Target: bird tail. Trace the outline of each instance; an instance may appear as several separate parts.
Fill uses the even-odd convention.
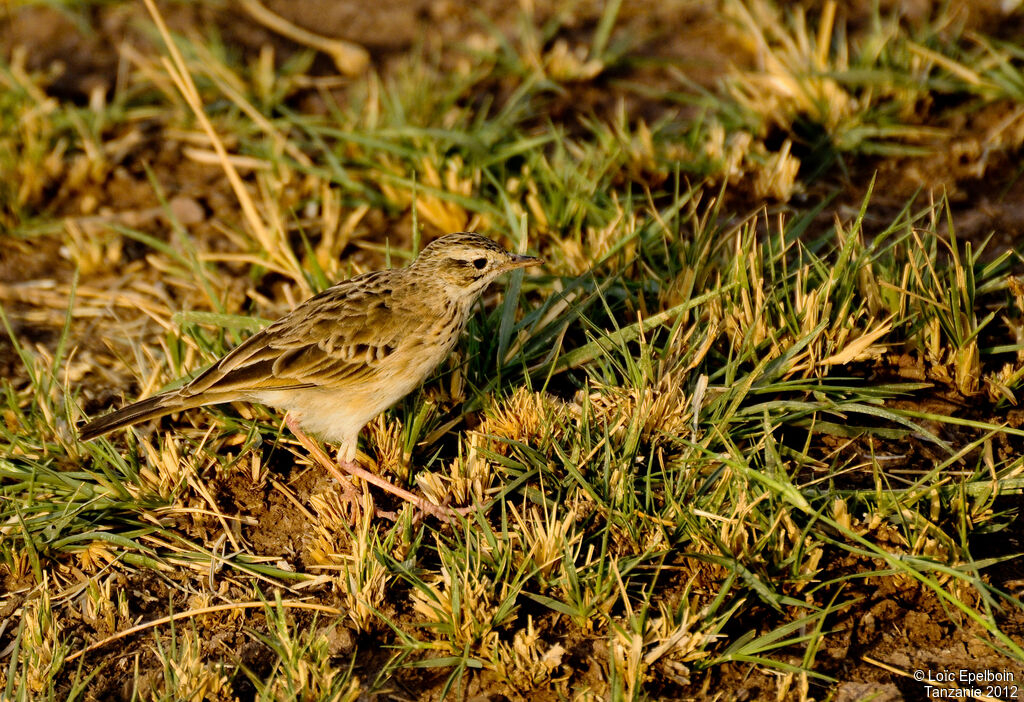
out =
[[[183,397],[178,391],[170,391],[142,400],[121,408],[89,422],[80,428],[79,433],[81,441],[88,441],[118,429],[176,412],[196,407],[210,402]]]

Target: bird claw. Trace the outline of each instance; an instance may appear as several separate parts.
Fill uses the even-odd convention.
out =
[[[342,506],[344,515],[348,520],[350,526],[354,527],[358,524],[363,512],[363,494],[354,486],[352,478],[348,477],[337,480],[343,493],[340,499]]]
[[[418,511],[414,517],[414,524],[425,514],[429,514],[436,517],[443,522],[449,524],[453,523],[456,517],[464,517],[471,513],[478,508],[474,505],[456,508],[450,507],[447,501],[440,505],[436,505],[421,498],[420,502],[415,505]]]

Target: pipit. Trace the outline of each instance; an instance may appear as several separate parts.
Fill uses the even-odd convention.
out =
[[[172,413],[206,405],[238,401],[256,402],[286,410],[286,424],[315,459],[351,490],[338,468],[411,502],[424,511],[445,518],[451,513],[362,468],[355,462],[358,433],[373,418],[420,385],[454,348],[482,291],[501,273],[542,263],[541,259],[511,253],[475,232],[448,234],[432,242],[405,268],[369,272],[343,281],[298,305],[295,309],[255,334],[182,387],[133,403],[88,423],[80,429],[81,440],[89,440],[115,430]],[[306,434],[305,430],[339,446],[336,465]]]

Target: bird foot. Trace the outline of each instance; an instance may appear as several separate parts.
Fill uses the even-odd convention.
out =
[[[422,513],[432,515],[446,522],[450,521],[457,516],[464,516],[472,511],[475,507],[452,508],[436,505],[413,493],[367,470],[354,461],[340,461],[337,466],[351,475],[357,477],[410,503]]]
[[[342,493],[340,500],[344,515],[348,520],[350,526],[356,526],[359,522],[360,517],[363,512],[364,504],[363,495],[355,486],[352,478],[343,475],[343,479],[336,481],[341,485]]]
[[[285,423],[302,445],[310,454],[314,461],[323,467],[342,484],[346,494],[345,501],[353,506],[353,520],[358,513],[354,510],[360,507],[361,501],[348,476],[357,477],[414,505],[420,512],[434,516],[447,523],[458,516],[464,516],[472,511],[475,507],[452,508],[436,505],[393,483],[367,470],[354,461],[332,461],[322,449],[299,427],[297,419],[289,413],[286,417]],[[376,515],[393,521],[397,521],[397,514],[376,509]],[[351,496],[354,491],[357,495],[355,500]]]

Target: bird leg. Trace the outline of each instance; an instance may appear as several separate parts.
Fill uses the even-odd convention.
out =
[[[361,508],[361,496],[359,492],[353,485],[350,478],[342,473],[335,464],[320,447],[306,434],[301,430],[296,419],[289,412],[285,419],[285,423],[302,445],[316,462],[328,471],[340,484],[344,493],[343,500],[350,508],[350,517],[354,525]]]
[[[316,462],[322,465],[335,477],[344,483],[349,483],[339,470],[339,468],[347,473],[409,502],[422,511],[446,521],[457,515],[466,515],[473,507],[454,509],[435,505],[424,499],[363,468],[355,460],[333,462],[320,447],[307,436],[301,429],[296,418],[288,413],[285,423],[300,442],[310,453]]]

